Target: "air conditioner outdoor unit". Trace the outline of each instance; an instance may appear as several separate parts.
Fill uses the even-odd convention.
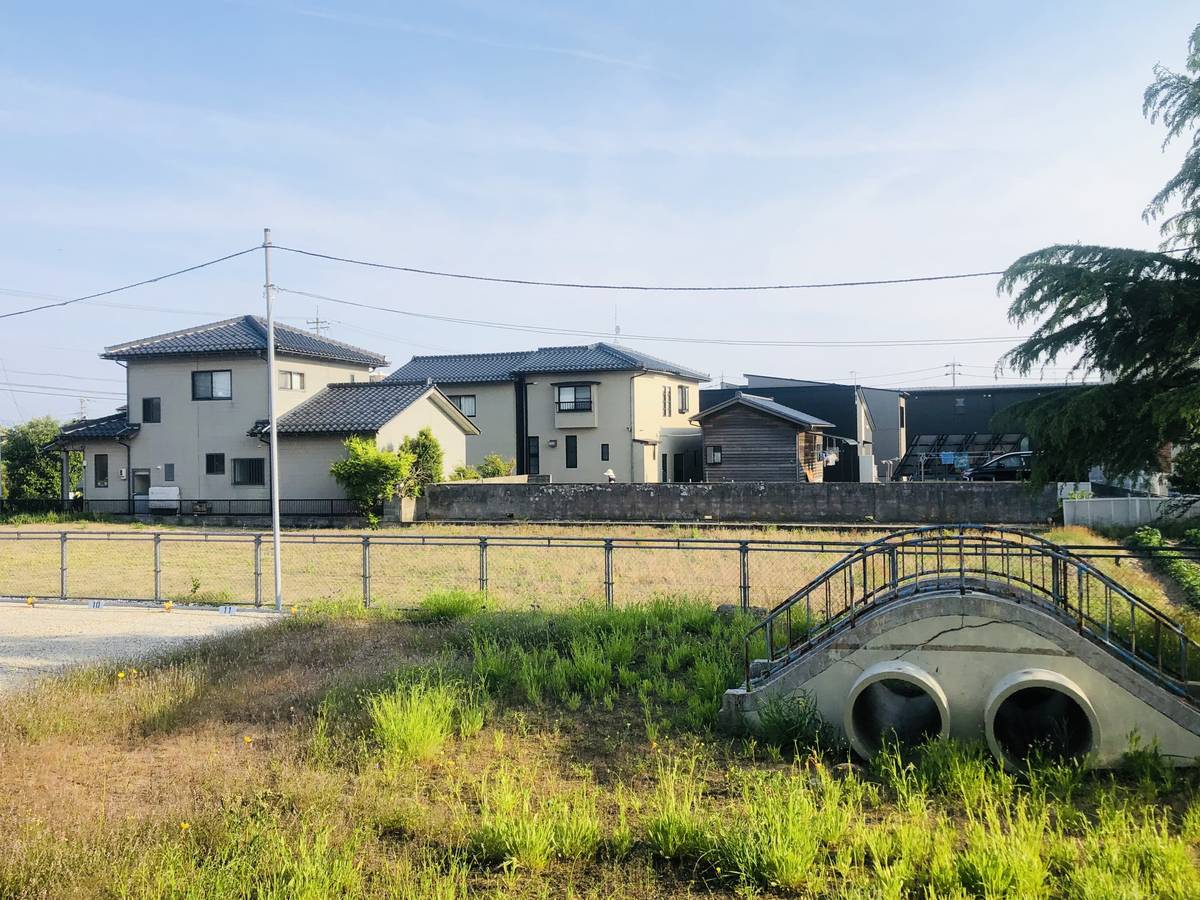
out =
[[[180,505],[181,492],[179,487],[163,486],[149,488],[148,501],[148,507],[152,511],[178,512]]]

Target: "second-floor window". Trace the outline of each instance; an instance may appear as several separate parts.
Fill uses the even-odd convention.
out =
[[[663,405],[662,414],[669,417],[672,413],[672,394],[670,386],[664,386],[662,390],[662,399]]]
[[[556,389],[556,409],[560,412],[592,411],[592,387],[588,385],[558,385]]]
[[[142,423],[161,423],[161,398],[157,397],[145,397],[142,401]]]
[[[278,390],[288,390],[301,391],[305,390],[305,376],[303,372],[283,370],[278,372]]]
[[[196,371],[192,373],[192,400],[209,400],[232,399],[232,383],[231,370],[212,370],[210,371]]]
[[[678,412],[681,414],[687,413],[690,407],[689,398],[689,387],[681,384],[678,388]]]
[[[476,395],[450,395],[449,399],[466,417],[475,417],[476,413]]]
[[[722,463],[722,445],[706,445],[706,462],[710,465],[718,465]]]

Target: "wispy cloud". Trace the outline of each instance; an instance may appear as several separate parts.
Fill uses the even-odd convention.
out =
[[[288,8],[287,12],[295,15],[335,22],[343,24],[377,29],[382,28],[394,31],[449,41],[506,50],[556,55],[599,64],[637,70],[650,71],[654,67],[641,60],[620,57],[576,47],[511,42],[454,30],[417,24],[389,17],[372,16],[313,8]]]

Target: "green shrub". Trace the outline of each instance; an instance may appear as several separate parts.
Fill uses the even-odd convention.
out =
[[[346,459],[335,461],[330,468],[330,473],[363,517],[374,518],[377,507],[395,496],[401,486],[409,476],[414,463],[413,455],[403,451],[395,453],[379,449],[373,437],[351,436],[344,443],[347,453]]]
[[[480,473],[475,467],[468,465],[459,465],[454,468],[450,474],[449,479],[451,481],[478,480],[482,477]]]
[[[404,483],[404,495],[410,497],[419,497],[427,485],[443,480],[443,450],[429,427],[424,427],[414,436],[405,438],[401,443],[399,450],[400,455],[412,456],[412,464]]]
[[[506,459],[499,454],[493,453],[486,455],[478,467],[478,475],[482,478],[493,478],[512,475],[516,468],[515,459]]]

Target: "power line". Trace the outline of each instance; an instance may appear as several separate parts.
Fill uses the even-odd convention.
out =
[[[10,393],[27,394],[36,396],[57,397],[76,399],[83,397],[100,401],[113,402],[124,399],[123,395],[118,397],[108,396],[102,396],[87,392],[65,392],[43,391],[27,389],[13,388],[6,388]]]
[[[273,245],[275,249],[315,258],[372,268],[445,278],[516,285],[596,290],[686,292],[757,291],[791,290],[870,286],[968,279],[1003,275],[1004,270],[886,279],[830,282],[767,284],[757,285],[681,286],[568,282],[480,275],[436,270],[389,264],[334,255],[277,245]]]
[[[44,384],[28,383],[5,381],[0,381],[0,386],[58,390],[71,390],[70,386]],[[97,395],[110,395],[116,398],[125,398],[125,392],[110,391],[99,389],[92,389],[91,393]]]
[[[755,347],[791,347],[806,348],[839,347],[853,348],[903,346],[929,346],[1002,343],[1012,344],[1022,340],[1023,336],[998,337],[836,341],[741,340],[722,338],[698,338],[669,335],[657,335],[622,333],[624,339],[690,344],[708,344]],[[333,303],[416,318],[464,325],[530,333],[611,339],[611,332],[580,329],[565,329],[486,320],[479,320],[423,313],[281,287],[276,287],[277,291]]]
[[[24,375],[28,375],[86,381],[92,382],[101,381],[120,383],[124,384],[127,379],[121,378],[109,378],[97,376],[86,376],[68,375],[59,373],[43,372],[14,369],[6,369],[6,373],[12,373]]]
[[[758,291],[817,289],[875,286],[970,279],[1003,275],[1006,270],[996,270],[884,279],[749,285],[694,285],[690,286],[626,284],[553,281],[549,280],[481,275],[389,264],[276,245],[274,249],[325,260],[378,269],[445,278],[515,285],[593,290],[685,292]],[[1182,253],[1200,249],[1200,245],[1163,251],[1147,251],[1165,253]]]
[[[113,294],[154,283],[224,262],[260,250],[262,245],[256,246],[161,275],[95,293],[0,314],[0,319],[10,318],[48,309],[62,307]]]

